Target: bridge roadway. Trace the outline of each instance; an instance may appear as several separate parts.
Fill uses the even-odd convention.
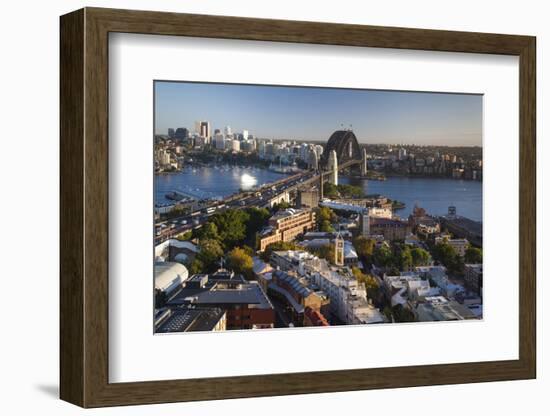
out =
[[[320,174],[312,171],[305,171],[281,179],[277,181],[265,185],[258,189],[251,191],[236,193],[217,201],[212,201],[209,205],[205,206],[201,209],[185,215],[158,222],[155,225],[155,245],[159,244],[182,233],[198,228],[209,219],[213,215],[220,210],[224,210],[228,208],[245,208],[254,206],[261,207],[267,207],[270,200],[286,192],[292,192],[303,186],[310,185],[320,180]],[[350,160],[338,166],[338,170],[343,170],[355,164],[361,163],[361,160]],[[157,229],[161,227],[166,228],[161,234],[157,235]],[[328,178],[328,173],[326,170],[323,174]]]

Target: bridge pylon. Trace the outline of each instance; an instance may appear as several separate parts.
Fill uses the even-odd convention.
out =
[[[361,169],[361,175],[362,177],[366,177],[368,172],[367,159],[367,153],[365,148],[362,149]]]

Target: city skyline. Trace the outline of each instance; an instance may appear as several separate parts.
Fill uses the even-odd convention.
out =
[[[217,129],[223,130],[228,124],[235,133],[246,129],[257,138],[325,141],[334,130],[352,127],[360,143],[450,146],[482,146],[482,95],[445,93],[390,91],[304,87],[155,81],[155,134],[166,134],[169,128],[187,127],[192,133],[196,120],[208,120],[212,130]]]

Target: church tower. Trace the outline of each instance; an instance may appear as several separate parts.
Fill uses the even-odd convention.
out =
[[[361,235],[365,237],[369,237],[370,233],[370,224],[369,209],[365,208],[363,212],[362,211],[360,219],[361,227]]]
[[[335,265],[339,266],[343,266],[344,264],[344,240],[341,236],[339,232],[335,239],[334,256],[335,254],[334,263]]]

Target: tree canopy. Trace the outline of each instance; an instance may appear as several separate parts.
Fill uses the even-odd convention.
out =
[[[250,217],[248,213],[242,210],[234,209],[229,209],[225,211],[217,213],[211,218],[211,222],[216,225],[220,240],[226,249],[233,247],[243,242],[247,234],[247,227],[246,225]]]
[[[425,250],[417,247],[410,250],[410,252],[412,257],[413,265],[416,266],[424,266],[429,265],[431,261],[431,257],[428,251]]]
[[[326,182],[323,187],[323,193],[325,197],[332,198],[336,198],[340,197],[345,198],[360,198],[364,197],[364,192],[361,187],[347,184],[343,184],[335,185],[329,182]]]
[[[435,259],[441,263],[447,268],[449,272],[454,273],[461,273],[463,270],[464,262],[460,255],[455,251],[453,247],[446,243],[441,243],[435,245],[432,252]]]
[[[472,247],[470,247],[466,250],[464,260],[467,263],[473,264],[477,264],[482,263],[482,250],[478,248]]]
[[[229,252],[227,256],[228,267],[236,273],[241,274],[249,280],[253,278],[253,260],[248,250],[240,247],[236,247]]]
[[[191,265],[191,274],[199,273],[210,272],[217,270],[219,261],[224,255],[224,251],[222,246],[218,240],[210,239],[204,239],[199,242],[200,251]]]
[[[219,240],[220,236],[219,237],[218,229],[216,224],[212,222],[206,222],[203,226],[196,230],[196,237],[200,240]]]
[[[316,216],[318,224],[321,225],[323,221],[327,221],[330,223],[337,221],[337,216],[332,209],[331,209],[327,207],[320,207],[317,212],[317,216]]]

